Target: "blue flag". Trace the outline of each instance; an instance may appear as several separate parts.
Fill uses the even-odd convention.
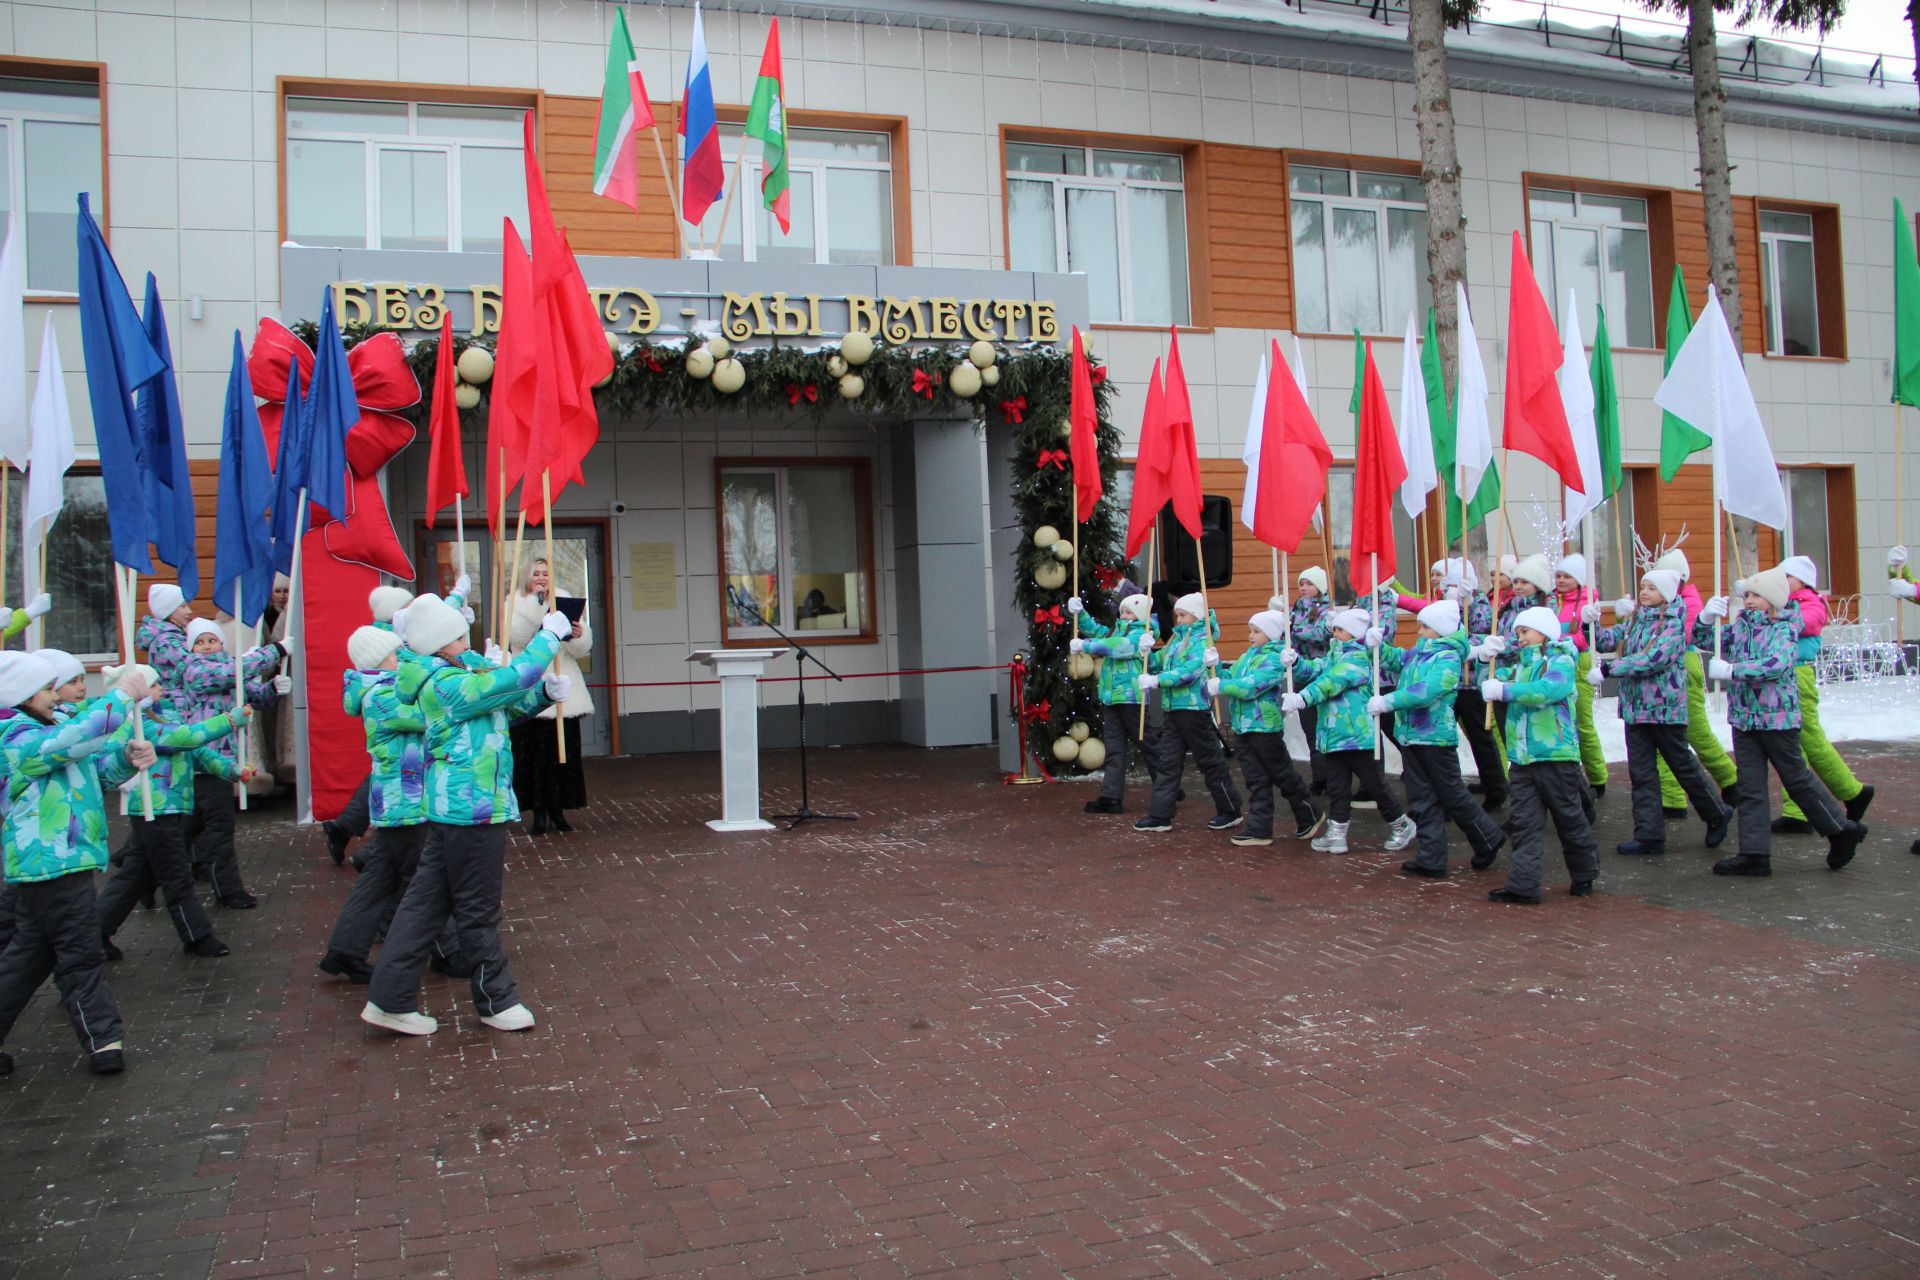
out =
[[[181,590],[189,600],[198,594],[195,505],[187,463],[183,423],[165,318],[154,274],[147,273],[143,326],[162,371],[135,394],[135,431],[146,466],[147,503],[153,531],[152,540],[161,560],[175,568]]]
[[[274,486],[240,332],[235,330],[232,368],[226,398],[220,456],[220,480],[218,492],[213,602],[247,627],[256,625],[273,589],[274,562],[269,513],[274,497]],[[242,612],[234,607],[234,583],[240,583]]]
[[[100,462],[115,562],[147,574],[154,571],[148,548],[154,536],[143,477],[149,466],[135,428],[134,393],[166,369],[131,302],[124,282],[90,212],[86,192],[78,194],[77,240],[79,305],[87,383]]]
[[[333,289],[325,288],[317,341],[316,360],[304,410],[308,456],[305,479],[310,507],[322,508],[332,519],[343,520],[347,517],[347,477],[346,436],[361,416],[340,331],[335,320]],[[309,527],[323,518],[309,514]]]
[[[276,455],[270,530],[275,567],[279,572],[290,574],[299,517],[298,504],[301,491],[305,488],[309,455],[306,405],[301,393],[299,362],[292,359],[289,363],[289,378]]]

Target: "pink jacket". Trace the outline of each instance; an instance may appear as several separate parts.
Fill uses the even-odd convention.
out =
[[[1819,637],[1829,619],[1829,610],[1823,597],[1812,588],[1803,588],[1791,595],[1790,600],[1798,604],[1801,616],[1801,635],[1805,637]]]
[[[1682,584],[1681,597],[1685,607],[1686,636],[1691,637],[1704,603],[1700,595],[1692,583],[1689,581]]]
[[[1571,639],[1577,651],[1586,651],[1588,638],[1580,618],[1584,606],[1597,600],[1597,593],[1585,588],[1580,588],[1571,593],[1560,595],[1555,598],[1559,620],[1562,626],[1562,639]]]

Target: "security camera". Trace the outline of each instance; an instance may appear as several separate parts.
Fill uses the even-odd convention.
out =
[[[617,518],[626,514],[628,508],[626,502],[616,499],[611,501],[608,508],[610,516]]]

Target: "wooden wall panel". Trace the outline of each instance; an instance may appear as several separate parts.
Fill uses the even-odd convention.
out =
[[[1757,201],[1751,197],[1735,197],[1734,202],[1734,221],[1736,237],[1736,255],[1741,284],[1742,350],[1752,353],[1765,353],[1764,309],[1762,296]]]
[[[1268,149],[1207,144],[1203,148],[1205,163],[1205,239],[1210,260],[1210,324],[1223,327],[1291,329],[1293,322],[1290,267],[1290,239],[1282,152]]]
[[[1653,485],[1655,500],[1649,513],[1635,517],[1644,538],[1650,525],[1661,539],[1674,539],[1684,527],[1689,535],[1683,548],[1693,569],[1693,581],[1703,597],[1712,595],[1713,571],[1714,504],[1711,466],[1703,463],[1691,463],[1680,468],[1672,482]],[[1759,569],[1777,564],[1780,558],[1779,532],[1761,525],[1759,532]],[[1741,569],[1752,573],[1757,566],[1736,564],[1728,527],[1724,525],[1721,530],[1725,551],[1725,587],[1728,592]]]
[[[673,198],[659,169],[650,132],[640,137],[639,188],[641,207],[637,214],[618,203],[593,193],[593,180],[599,99],[549,95],[545,99],[543,170],[553,211],[576,253],[609,256],[676,257]],[[671,146],[670,109],[666,103],[653,106],[664,136]]]
[[[1830,564],[1828,570],[1830,581],[1822,587],[1832,597],[1839,598],[1857,595],[1862,589],[1859,555],[1855,476],[1854,468],[1850,465],[1827,468],[1828,531]]]
[[[212,618],[216,616],[212,598],[217,517],[217,496],[220,466],[218,459],[189,459],[188,465],[194,494],[196,521],[196,546],[201,592],[189,602],[197,616]],[[151,585],[177,582],[177,576],[172,569],[162,566],[156,554],[153,559],[158,572],[140,577],[135,617],[144,616],[146,592]]]

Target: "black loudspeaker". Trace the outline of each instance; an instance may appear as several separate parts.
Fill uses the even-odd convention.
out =
[[[1215,495],[1203,495],[1200,551],[1204,556],[1206,586],[1210,589],[1229,585],[1232,580],[1233,509],[1231,498]],[[1170,506],[1162,512],[1159,534],[1165,553],[1166,578],[1171,582],[1199,584],[1200,578],[1194,539],[1173,516]]]

